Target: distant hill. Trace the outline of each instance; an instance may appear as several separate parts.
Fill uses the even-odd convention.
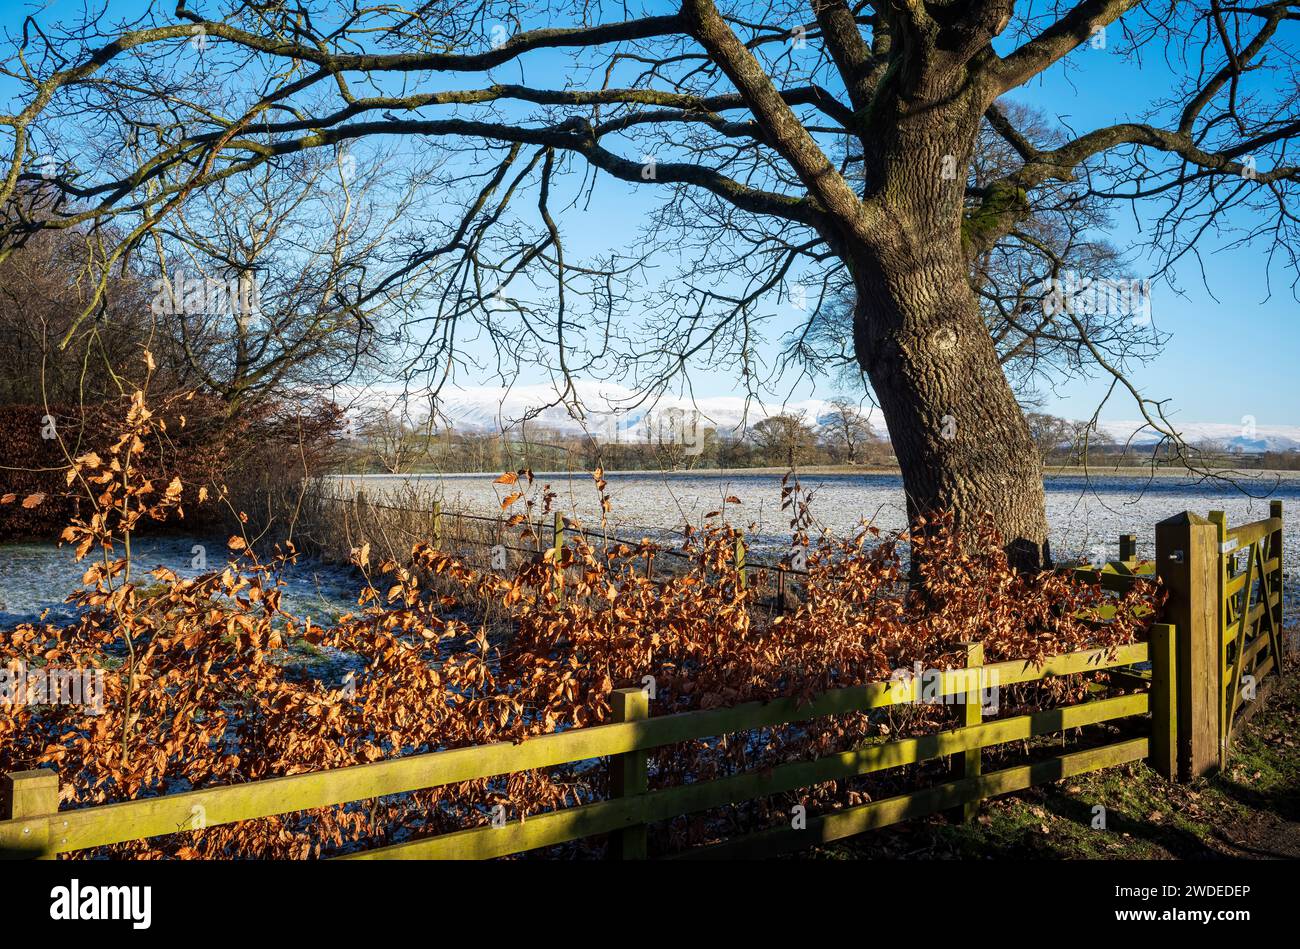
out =
[[[699,413],[700,423],[724,434],[738,434],[768,415],[803,412],[810,423],[818,426],[835,410],[826,399],[810,399],[785,403],[748,401],[738,395],[701,398],[663,397],[653,404],[638,404],[636,392],[619,384],[581,380],[574,383],[586,414],[577,416],[564,406],[543,407],[557,398],[550,384],[522,385],[506,389],[502,387],[473,387],[443,391],[439,410],[461,432],[518,432],[525,423],[532,430],[545,429],[571,435],[588,433],[601,440],[636,441],[648,418],[674,408]],[[1228,452],[1256,453],[1300,451],[1300,426],[1254,425],[1253,429],[1241,423],[1175,422],[1175,426],[1187,442]],[[1137,421],[1102,421],[1099,428],[1122,444],[1129,441],[1136,446],[1153,445],[1161,437]],[[882,412],[866,403],[861,408],[878,435],[887,435]],[[388,397],[377,393],[361,398],[361,403],[375,404]]]
[[[1256,424],[1253,428],[1240,424],[1205,422],[1175,422],[1174,426],[1187,443],[1229,452],[1260,453],[1268,451],[1283,452],[1300,450],[1300,426],[1275,426]],[[1138,432],[1144,423],[1130,421],[1100,422],[1101,429],[1122,444],[1136,431],[1132,444],[1137,445],[1150,445],[1160,440],[1160,436],[1148,429]]]
[[[688,412],[700,412],[700,422],[721,432],[738,434],[768,415],[804,412],[809,422],[816,424],[835,410],[826,400],[813,399],[779,404],[748,403],[739,395],[696,399],[665,397],[652,404],[635,405],[637,398],[633,391],[617,384],[583,381],[576,385],[587,414],[577,419],[564,406],[553,406],[531,415],[556,396],[550,385],[519,386],[510,390],[488,387],[466,389],[444,394],[441,409],[458,429],[481,431],[517,430],[526,418],[528,426],[575,434],[587,432],[600,437],[613,437],[615,432],[631,441],[649,418],[675,408]],[[884,420],[879,410],[867,405],[862,409],[878,432],[884,434]]]

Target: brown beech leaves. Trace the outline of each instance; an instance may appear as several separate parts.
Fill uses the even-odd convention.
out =
[[[740,584],[735,565],[736,528],[716,521],[684,531],[678,549],[602,541],[574,526],[558,553],[542,544],[542,514],[553,512],[555,494],[525,470],[500,476],[520,544],[538,551],[503,571],[476,566],[470,553],[416,543],[407,559],[373,565],[364,539],[354,550],[360,590],[357,610],[325,628],[281,609],[281,569],[296,556],[291,544],[261,552],[237,534],[209,572],[187,579],[168,569],[133,574],[127,541],[143,522],[181,518],[185,484],[144,478],[135,462],[158,422],[140,397],[132,402],[118,439],[77,457],[67,480],[93,503],[62,535],[88,563],[81,586],[67,597],[80,613],[72,625],[22,624],[0,637],[0,664],[106,669],[103,711],[69,705],[15,705],[0,713],[0,771],[49,766],[58,769],[64,808],[333,768],[448,748],[507,741],[609,721],[612,689],[653,684],[653,716],[787,695],[806,698],[827,689],[886,679],[898,667],[956,665],[962,642],[981,641],[990,663],[1130,642],[1142,636],[1160,591],[1142,585],[1117,601],[1062,574],[1020,575],[1009,569],[996,533],[978,528],[974,544],[940,521],[909,541],[912,555],[921,555],[921,588],[905,584],[905,538],[884,538],[868,527],[851,539],[811,541],[807,499],[796,483],[784,492],[794,538],[806,551],[807,572],[789,577],[799,599],[784,615],[771,608],[771,575]],[[183,827],[167,837],[104,848],[108,855],[305,858],[484,824],[497,804],[510,818],[594,800],[606,794],[604,768],[574,765],[217,827]],[[877,715],[847,715],[658,750],[652,755],[651,784],[661,786],[767,767],[949,722],[946,707],[912,707]],[[1056,702],[1081,688],[1077,678],[1017,691],[1003,700],[1010,707]],[[659,847],[705,839],[714,826],[706,815],[656,830]],[[802,799],[824,803],[862,799],[862,784],[814,787]],[[312,649],[323,660],[307,672],[286,658],[289,646]],[[1082,619],[1105,602],[1116,606],[1116,619],[1103,625]],[[603,471],[593,476],[603,515],[612,508]],[[728,820],[766,820],[762,804]]]

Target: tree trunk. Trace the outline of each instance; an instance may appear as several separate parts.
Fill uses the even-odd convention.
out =
[[[988,514],[1001,535],[1013,565],[1030,571],[1051,564],[1041,467],[1026,420],[1001,367],[971,286],[963,231],[967,170],[984,108],[980,94],[958,73],[938,73],[931,83],[922,70],[914,82],[902,77],[885,95],[881,106],[897,118],[880,135],[864,140],[864,178],[881,211],[879,222],[861,241],[851,237],[841,246],[852,270],[858,298],[854,321],[855,353],[879,400],[903,477],[910,517],[951,511],[960,527]]]
[[[855,349],[882,408],[904,481],[909,518],[950,510],[961,524],[988,513],[1000,532],[1012,562],[1018,569],[1035,570],[1051,564],[1040,461],[1020,407],[1006,379],[968,283],[960,250],[946,240],[913,242],[907,254],[869,255],[856,266],[858,309],[855,318]]]

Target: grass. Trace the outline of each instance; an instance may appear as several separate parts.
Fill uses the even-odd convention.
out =
[[[818,850],[814,856],[826,859],[910,858],[915,859],[1161,859],[1300,858],[1300,676],[1293,657],[1290,672],[1279,681],[1264,707],[1239,732],[1226,768],[1211,777],[1181,784],[1168,782],[1141,763],[1070,778],[984,803],[977,819],[965,825],[936,818],[915,821]]]

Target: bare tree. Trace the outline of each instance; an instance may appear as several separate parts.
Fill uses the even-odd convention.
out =
[[[1045,413],[1028,410],[1025,415],[1033,439],[1043,464],[1053,454],[1074,445],[1075,425],[1065,419]]]
[[[844,396],[837,396],[829,401],[834,410],[821,420],[824,428],[837,448],[842,450],[846,461],[851,465],[857,465],[863,448],[874,439],[874,433],[868,417],[858,406],[857,401]]]
[[[1112,227],[1106,201],[1083,180],[1054,181],[1026,193],[1029,211],[1017,226],[969,260],[968,278],[1004,371],[1023,406],[1036,403],[1040,386],[1058,385],[1067,379],[1104,374],[1127,378],[1129,368],[1157,356],[1167,336],[1159,331],[1150,309],[1150,280],[1132,275],[1120,251],[1096,236]],[[1060,146],[1066,139],[1039,111],[1001,100],[984,118],[967,175],[968,206],[975,207],[984,188],[1014,172],[1022,160],[1003,133],[1013,129],[1025,139]],[[846,274],[826,305],[793,343],[789,355],[814,371],[835,373],[841,382],[869,386],[855,355],[853,331],[856,303],[853,284]],[[977,235],[982,222],[968,218],[962,235],[969,241]],[[851,169],[862,157],[849,155],[847,161]]]
[[[94,318],[84,322],[65,348],[58,345],[84,308],[102,262],[105,243],[87,229],[76,228],[35,234],[23,247],[0,263],[0,362],[5,368],[0,378],[0,404],[67,405],[112,398],[142,380],[144,369],[139,350],[150,342],[154,322],[149,315],[148,280],[127,266],[120,267],[109,291],[102,296]],[[170,387],[177,380],[161,372],[153,380],[156,390]]]
[[[1096,450],[1106,454],[1113,454],[1116,463],[1123,462],[1125,450],[1121,450],[1117,441],[1113,436],[1101,429],[1095,418],[1084,421],[1070,421],[1069,426],[1069,445],[1073,462],[1082,465],[1091,464],[1091,453]],[[1157,456],[1162,449],[1172,447],[1180,451],[1180,446],[1169,444],[1162,445],[1158,444],[1152,456]]]
[[[647,414],[641,423],[647,444],[652,450],[661,468],[673,471],[692,468],[703,454],[706,431],[699,412],[695,410],[689,411],[673,405]]]
[[[396,135],[421,159],[444,160],[425,228],[382,273],[369,273],[358,303],[423,269],[436,275],[435,305],[412,316],[409,366],[442,382],[463,359],[487,361],[463,341],[486,335],[501,373],[530,358],[553,368],[564,398],[574,397],[573,375],[606,366],[653,392],[692,368],[727,369],[753,387],[763,378],[757,346],[773,317],[767,299],[796,314],[795,341],[842,285],[852,286],[852,354],[883,410],[913,514],[940,508],[991,514],[1020,564],[1034,567],[1049,558],[1039,458],[970,275],[1010,240],[1056,249],[1033,232],[1036,203],[1074,182],[1105,202],[1140,200],[1165,211],[1152,236],[1172,267],[1204,233],[1246,221],[1239,240],[1267,237],[1284,263],[1294,264],[1295,217],[1288,204],[1300,175],[1286,151],[1299,129],[1292,52],[1282,39],[1300,11],[1290,2],[1086,0],[1032,4],[1001,0],[917,0],[754,4],[685,0],[653,16],[585,2],[534,13],[513,2],[428,3],[411,12],[390,5],[234,2],[201,11],[182,2],[115,22],[98,10],[80,21],[24,30],[6,67],[27,97],[20,112],[3,117],[13,148],[1,198],[42,174],[58,186],[40,217],[11,201],[0,229],[0,254],[51,223],[128,222],[122,255],[206,187],[298,153]],[[1180,71],[1144,117],[1045,139],[1021,128],[1000,101],[1100,37],[1119,55],[1158,54]],[[583,261],[566,254],[560,209],[582,204],[594,178],[562,174],[574,167],[656,189],[665,197],[636,253]],[[1056,324],[1070,329],[1068,341],[1129,389],[1156,426],[1165,423],[1098,345],[1071,291],[1057,294]],[[972,170],[984,123],[1005,142],[1007,163]],[[662,249],[683,269],[638,292],[640,267]],[[530,83],[540,51],[571,57],[564,81]],[[620,350],[609,318],[616,305],[647,314]],[[120,140],[149,143],[144,160],[113,161]],[[1024,337],[1026,313],[1007,307],[1008,338]]]
[[[387,473],[398,474],[408,472],[414,462],[427,455],[431,436],[427,426],[423,426],[403,411],[373,406],[360,412],[354,427],[355,433],[363,445],[363,457],[368,461],[374,462]]]
[[[304,390],[320,390],[352,380],[374,366],[375,346],[391,309],[400,309],[402,301],[387,293],[362,299],[358,287],[395,237],[411,193],[391,194],[384,186],[386,170],[383,160],[360,161],[345,150],[307,152],[277,165],[264,164],[242,176],[222,179],[201,190],[150,231],[150,243],[142,249],[157,272],[152,307],[173,346],[178,370],[223,399],[233,414],[251,402]]]

